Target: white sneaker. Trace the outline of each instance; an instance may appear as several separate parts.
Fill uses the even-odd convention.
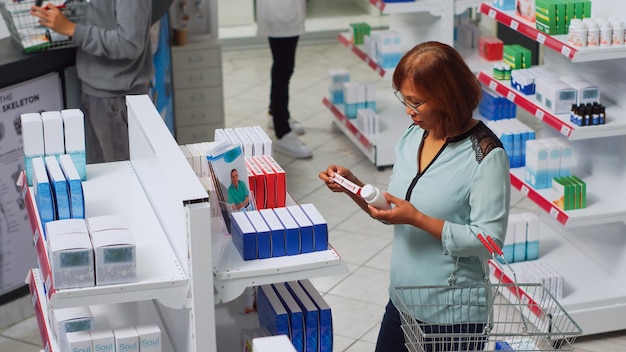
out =
[[[276,140],[273,144],[272,148],[276,151],[283,154],[296,158],[301,158],[303,159],[312,157],[312,152],[310,148],[303,143],[293,131]]]
[[[300,136],[305,134],[305,132],[304,128],[298,121],[291,119],[289,119],[289,125],[292,131],[296,133],[296,134]],[[268,129],[273,130],[274,128],[273,118],[271,115],[267,115],[269,116],[268,122],[268,126],[267,124]]]

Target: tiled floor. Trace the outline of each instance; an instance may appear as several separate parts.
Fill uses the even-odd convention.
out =
[[[316,175],[329,164],[336,163],[349,167],[364,180],[385,188],[391,169],[380,171],[339,131],[332,124],[331,116],[321,102],[327,91],[327,69],[340,67],[349,69],[353,81],[375,81],[381,93],[390,91],[390,82],[382,80],[346,49],[331,39],[325,43],[300,43],[297,54],[297,66],[291,83],[291,114],[306,127],[306,134],[301,138],[313,149],[314,157],[308,160],[296,160],[276,154],[276,158],[287,172],[288,190],[295,199],[302,203],[314,203],[328,221],[330,229],[330,240],[350,269],[349,274],[311,279],[333,309],[335,352],[373,352],[380,320],[388,298],[387,293],[390,254],[391,228],[370,219],[345,196],[329,193]],[[223,61],[226,127],[235,127],[259,125],[265,128],[269,83],[270,53],[267,47],[252,49],[240,48],[224,48]],[[0,352],[38,352],[42,348],[35,318],[30,318],[0,332]],[[626,351],[626,331],[579,338],[574,346],[576,352]],[[512,197],[513,211],[537,211],[536,207],[514,190]]]

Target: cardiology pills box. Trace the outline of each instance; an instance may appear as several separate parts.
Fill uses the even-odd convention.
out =
[[[300,204],[301,208],[305,213],[313,225],[313,233],[314,251],[322,251],[328,249],[328,226],[327,222],[320,213],[312,203]]]
[[[256,230],[244,212],[230,212],[231,234],[231,238],[235,247],[239,252],[244,260],[252,260],[257,258],[257,239]]]
[[[257,259],[263,259],[271,257],[271,233],[270,229],[261,215],[258,210],[253,210],[244,212],[244,213],[248,218],[256,231],[257,245]]]
[[[319,311],[311,299],[297,281],[285,282],[286,287],[291,293],[303,312],[305,335],[305,352],[317,352],[319,343],[318,339]]]
[[[289,317],[286,309],[271,285],[260,285],[257,290],[257,306],[259,325],[268,329],[272,335],[285,335],[289,336]]]
[[[276,283],[272,285],[282,303],[286,307],[289,318],[290,339],[296,350],[300,352],[304,351],[305,345],[304,318],[302,310],[290,292],[285,285],[285,283]]]
[[[271,242],[271,257],[280,257],[286,255],[285,240],[286,233],[284,225],[280,221],[272,209],[260,209],[259,212],[267,224],[270,230]]]
[[[286,255],[295,255],[301,253],[300,248],[300,240],[300,230],[299,226],[294,219],[289,211],[285,208],[274,208],[273,210],[283,225],[285,229],[286,247]]]
[[[318,335],[319,347],[318,352],[333,352],[333,336],[332,313],[331,308],[321,295],[308,279],[298,281],[301,286],[317,307],[319,312]]]
[[[308,253],[313,252],[314,248],[313,237],[313,224],[306,215],[302,209],[297,205],[292,206],[287,206],[286,208],[290,213],[298,225],[300,232],[300,253]]]

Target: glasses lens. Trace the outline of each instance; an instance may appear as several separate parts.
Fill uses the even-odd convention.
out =
[[[414,105],[406,102],[404,96],[397,90],[393,92],[395,93],[394,94],[399,101],[404,105],[407,107],[409,107],[415,114],[419,114],[419,112],[417,108],[423,104],[424,103],[421,103]]]

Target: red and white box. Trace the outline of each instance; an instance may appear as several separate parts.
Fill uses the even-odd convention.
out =
[[[265,194],[266,200],[265,204],[266,208],[276,208],[276,174],[273,170],[271,166],[261,157],[252,157],[251,159],[258,165],[265,175],[265,180],[266,192]]]
[[[266,209],[266,194],[265,175],[261,168],[250,158],[246,158],[245,161],[247,166],[249,167],[253,174],[253,182],[250,182],[251,187],[249,188],[254,188],[255,192],[254,195],[255,199],[256,209]]]
[[[278,163],[271,155],[264,155],[263,158],[270,166],[273,170],[276,176],[276,207],[285,207],[286,205],[287,184],[286,179],[286,173],[282,167]]]

